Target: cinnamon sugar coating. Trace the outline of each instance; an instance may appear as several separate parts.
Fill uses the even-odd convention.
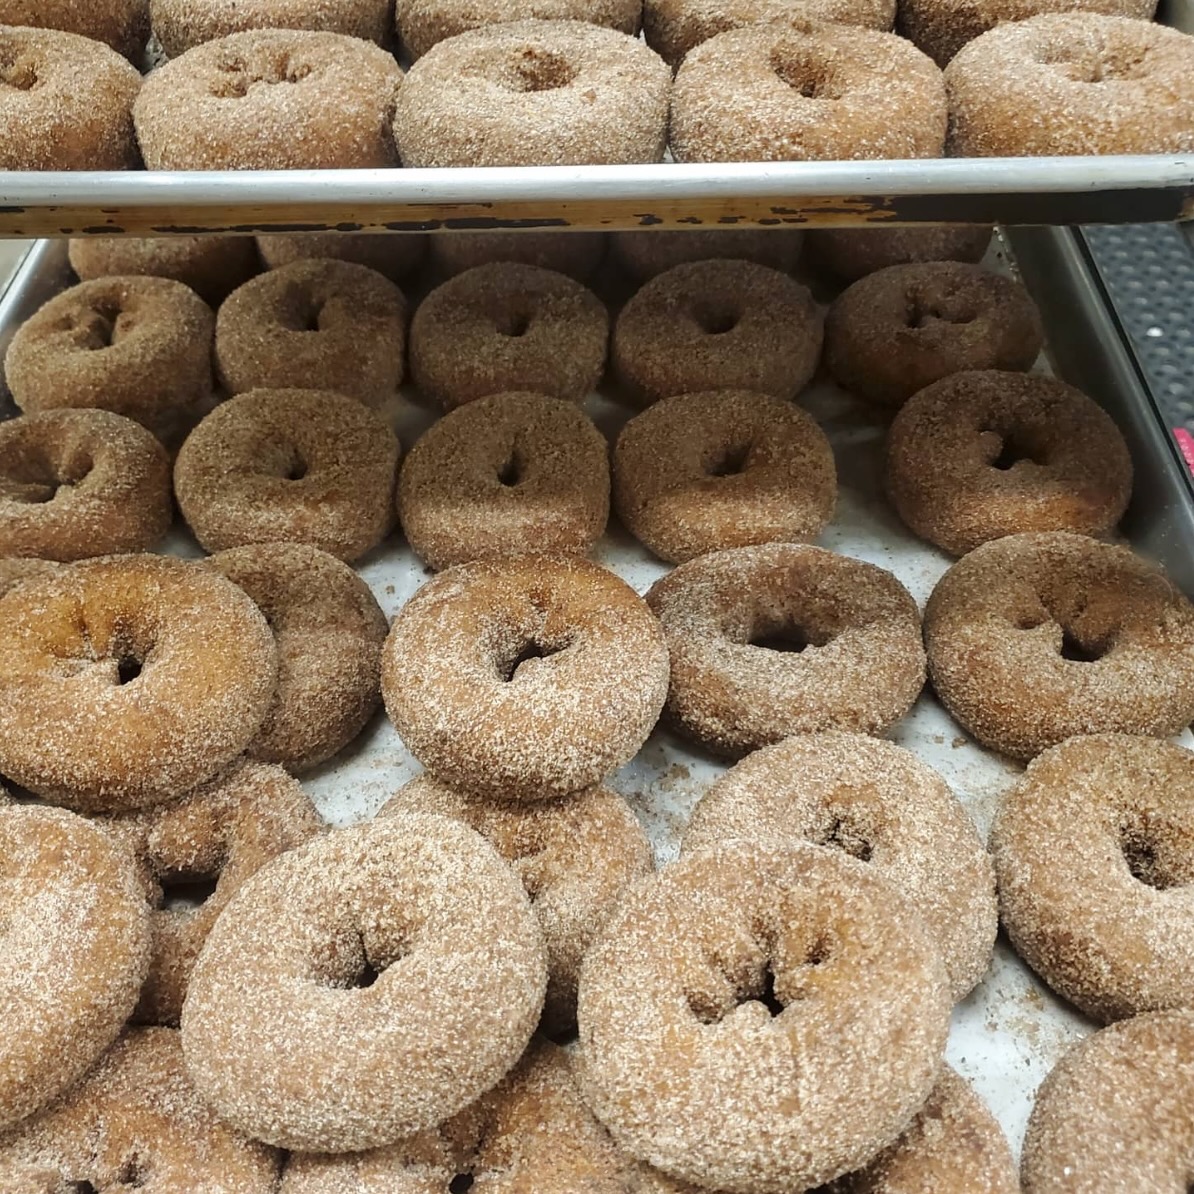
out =
[[[615,232],[611,236],[614,258],[623,269],[642,283],[680,264],[716,259],[745,260],[787,272],[795,266],[803,243],[803,232],[796,229],[777,229],[702,228],[687,230],[651,230]]]
[[[383,652],[382,690],[388,714],[408,748],[432,775],[450,785],[491,799],[539,801],[558,798],[597,783],[636,754],[656,723],[667,693],[667,650],[661,629],[641,598],[612,572],[578,557],[526,555],[498,560],[473,561],[445,571],[423,586],[396,616]]]
[[[678,265],[647,282],[624,306],[616,321],[611,347],[613,366],[636,400],[645,405],[671,395],[723,390],[754,390],[790,400],[808,384],[816,368],[822,344],[821,316],[807,288],[779,271],[744,260],[709,260]]]
[[[791,544],[770,544],[720,551],[688,561],[654,584],[646,600],[660,619],[671,655],[671,679],[666,715],[676,728],[718,755],[736,757],[789,736],[832,729],[879,734],[907,714],[924,684],[925,661],[916,602],[895,577],[876,566],[816,547]]]
[[[0,422],[0,554],[29,556],[68,561],[116,552],[144,550],[156,544],[170,527],[173,514],[169,485],[169,462],[165,450],[150,432],[129,419],[101,410],[50,410]]]
[[[33,27],[66,32],[110,47],[118,54],[137,64],[142,57],[149,31],[148,0],[90,0],[86,4],[73,0],[0,0],[0,25]]]
[[[1194,607],[1158,567],[1123,548],[1065,532],[1012,535],[983,544],[954,564],[934,589],[926,608],[924,626],[930,674],[936,693],[953,717],[983,745],[1025,761],[1073,735],[1115,732],[1166,737],[1194,722]]]
[[[110,1191],[140,1190],[148,1194],[180,1194],[184,1190],[208,1194],[271,1194],[277,1187],[281,1159],[273,1149],[235,1134],[199,1099],[185,1071],[178,1032],[165,1028],[144,1028],[127,1031],[92,1072],[47,1111],[0,1139],[0,1170],[17,1184],[6,1189],[29,1191],[87,1190]]]
[[[480,265],[503,261],[535,266],[562,273],[582,283],[592,276],[604,257],[607,237],[604,233],[578,232],[469,232],[439,231],[429,236],[433,266],[439,273],[451,276]]]
[[[380,658],[389,623],[369,587],[350,567],[318,548],[296,543],[252,544],[220,552],[205,562],[245,591],[264,614],[272,630],[278,654],[278,681],[275,701],[247,754],[254,758],[283,765],[293,773],[309,770],[331,757],[356,738],[380,703]]]
[[[0,1130],[10,1128],[49,1102],[88,1071],[117,1036],[132,1009],[149,961],[149,913],[136,883],[131,856],[99,829],[65,810],[7,804],[0,808],[0,1005],[4,1010],[5,1029],[0,1038]],[[0,1134],[0,1174],[9,1177],[4,1136]]]
[[[671,71],[644,43],[625,33],[575,20],[525,20],[471,29],[436,45],[412,67],[396,99],[394,130],[403,164],[414,167],[615,164],[662,161],[666,144]]]
[[[0,598],[26,580],[51,574],[61,567],[57,562],[30,557],[0,557]]]
[[[490,1088],[514,1065],[529,1040],[542,1006],[546,976],[542,938],[525,893],[510,868],[478,833],[447,818],[407,814],[326,835],[280,857],[244,883],[215,924],[195,968],[181,1022],[187,1066],[200,1093],[230,1125],[261,1140],[304,1151],[354,1151],[390,1144],[443,1122]]]
[[[901,519],[918,534],[955,555],[962,555],[986,541],[1019,532],[1065,530],[1097,536],[1113,529],[1127,508],[1132,488],[1132,460],[1122,436],[1111,417],[1082,392],[1050,377],[992,371],[957,373],[915,394],[897,415],[889,432],[886,450],[886,490]]]
[[[792,20],[790,24],[747,27],[721,33],[690,51],[677,73],[672,97],[670,143],[675,158],[683,162],[718,162],[937,157],[943,154],[948,116],[942,73],[931,60],[902,38],[872,29]]]
[[[685,856],[636,888],[587,956],[582,970],[578,1008],[583,1090],[594,1110],[624,1149],[680,1179],[739,1194],[761,1194],[820,1185],[867,1162],[903,1132],[931,1092],[940,1068],[951,1004],[941,959],[920,920],[893,889],[862,864],[841,854],[808,846],[769,846],[741,842]]]
[[[727,390],[665,398],[625,424],[614,449],[614,502],[621,521],[632,534],[663,559],[677,563],[715,550],[776,541],[814,540],[833,516],[837,489],[833,450],[815,421],[800,408],[764,394]]]
[[[822,268],[849,283],[886,267],[929,261],[953,260],[970,263],[981,262],[990,244],[993,230],[989,225],[930,225],[892,228],[876,226],[839,229],[811,229],[806,238],[806,257]]]
[[[250,599],[224,578],[182,560],[151,556],[116,556],[79,563],[18,585],[0,600],[0,773],[48,800],[89,811],[125,811],[177,797],[203,782],[242,753],[257,731],[274,697],[277,656],[267,624]]]
[[[428,238],[419,234],[313,233],[309,234],[286,234],[257,236],[256,243],[261,259],[268,269],[276,269],[303,259],[330,259],[346,261],[367,267],[397,283],[419,268],[423,261]]]
[[[283,30],[257,30],[230,35],[198,46],[151,72],[134,107],[137,136],[148,168],[162,170],[387,168],[398,164],[390,122],[403,73],[391,55],[372,43],[334,33]]]
[[[304,542],[350,562],[380,543],[394,522],[393,497],[400,445],[388,423],[354,399],[328,391],[263,389],[242,394],[222,404],[202,421],[184,443],[175,462],[174,487],[182,514],[204,548],[212,552],[259,542]]]
[[[398,512],[403,531],[417,556],[436,571],[468,560],[524,553],[529,544],[544,552],[587,554],[604,531],[608,517],[610,484],[607,441],[588,416],[571,404],[533,393],[506,393],[471,402],[440,419],[415,444],[401,468],[398,489]]]

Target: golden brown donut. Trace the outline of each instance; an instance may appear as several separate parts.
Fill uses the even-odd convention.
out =
[[[432,816],[407,814],[322,836],[276,859],[243,884],[212,928],[191,980],[181,1024],[188,1070],[200,1093],[231,1126],[253,1137],[300,1151],[354,1151],[390,1144],[443,1122],[497,1083],[517,1061],[532,1034],[542,1006],[546,973],[542,938],[527,897],[512,871],[483,837],[458,822]]]
[[[211,557],[205,562],[245,591],[259,607],[270,625],[278,651],[278,681],[275,702],[247,753],[253,758],[282,765],[295,773],[306,771],[329,759],[358,736],[380,703],[380,652],[388,630],[388,621],[369,587],[351,568],[326,552],[301,543],[265,543],[233,548]]]
[[[769,846],[739,842],[689,855],[635,887],[584,960],[578,1006],[583,1091],[594,1111],[626,1151],[682,1180],[747,1194],[814,1187],[866,1164],[904,1131],[935,1085],[947,1033],[951,1002],[940,955],[911,906],[872,870],[840,853],[803,845]]]
[[[408,749],[431,774],[452,786],[493,799],[539,801],[557,798],[594,785],[635,755],[655,725],[667,693],[667,652],[661,629],[642,600],[621,578],[579,557],[526,555],[498,560],[473,561],[445,571],[423,586],[396,616],[383,652],[382,689],[387,711]]]
[[[85,4],[72,0],[0,0],[0,26],[21,26],[63,31],[96,42],[102,42],[137,66],[143,56],[149,31],[148,0],[93,0]]]
[[[769,544],[721,551],[689,560],[655,583],[646,600],[661,621],[671,657],[671,677],[666,713],[673,726],[717,755],[736,757],[794,734],[835,729],[880,734],[908,712],[924,685],[925,661],[916,602],[893,575],[873,565],[809,545]]]
[[[85,37],[59,31],[0,25],[0,170],[116,170],[137,168],[140,160],[133,127],[132,108],[141,86],[141,75],[115,51]],[[95,11],[79,5],[78,11]],[[40,9],[42,0],[31,0]]]
[[[259,542],[306,542],[344,560],[354,560],[382,541],[394,521],[393,498],[400,444],[388,424],[356,400],[330,391],[296,390],[254,390],[225,402],[203,420],[185,441],[175,462],[174,487],[184,518],[204,548],[212,552]]]
[[[14,1183],[6,1191],[143,1191],[147,1194],[180,1194],[184,1191],[206,1194],[271,1194],[276,1190],[281,1161],[275,1150],[241,1137],[224,1124],[197,1096],[185,1072],[178,1032],[165,1028],[146,1028],[127,1031],[88,1076],[43,1114],[0,1138],[0,1172]]]
[[[613,454],[614,505],[624,526],[656,555],[673,563],[713,551],[768,542],[814,540],[833,516],[837,488],[833,452],[822,430],[803,409],[764,394],[728,390],[667,397],[626,423],[618,437]]]
[[[765,229],[714,228],[671,231],[653,230],[616,232],[611,237],[614,258],[621,267],[642,283],[678,265],[692,262],[719,259],[745,260],[787,272],[794,268],[800,254],[804,234],[799,230],[785,228]]]
[[[790,24],[747,27],[721,33],[690,51],[677,73],[672,97],[670,143],[675,159],[684,162],[713,162],[936,157],[943,153],[947,120],[945,89],[940,70],[910,43],[892,34],[862,27],[794,21]]]
[[[392,56],[372,43],[334,33],[284,30],[256,30],[231,35],[198,46],[151,72],[133,109],[137,135],[147,168],[160,170],[295,169],[365,168],[395,166],[398,162],[389,121],[403,75]]]
[[[605,530],[609,509],[610,482],[607,441],[586,414],[572,405],[537,393],[506,393],[471,402],[440,419],[416,443],[402,465],[398,486],[398,514],[404,532],[416,556],[438,571],[467,560],[521,554],[529,544],[544,552],[587,554]]]
[[[276,654],[268,626],[250,598],[224,578],[176,558],[127,555],[89,561],[23,582],[0,600],[0,773],[44,798],[87,811],[123,811],[178,797],[215,774],[243,752],[255,735],[274,697]]]
[[[901,519],[918,534],[955,555],[962,555],[985,541],[1020,532],[1066,530],[1095,536],[1111,531],[1127,509],[1132,487],[1132,461],[1127,447],[1111,416],[1082,392],[1050,377],[994,371],[956,373],[914,395],[894,418],[886,444],[886,490]]]
[[[894,228],[874,226],[839,229],[830,228],[810,230],[805,236],[806,257],[819,267],[847,282],[852,282],[878,270],[892,266],[928,261],[953,260],[970,263],[981,262],[990,245],[993,230],[989,225],[920,225]]]
[[[1042,15],[997,26],[965,46],[949,64],[945,77],[950,109],[949,154],[963,157],[1107,154],[1180,154],[1194,151],[1194,89],[1188,83],[1194,71],[1194,37],[1147,21],[1083,12]]]
[[[586,232],[440,232],[430,235],[431,259],[436,271],[449,277],[474,267],[503,261],[535,266],[555,271],[583,282],[593,275],[605,255],[606,234]]]
[[[226,390],[233,394],[259,389],[333,389],[377,408],[395,393],[402,380],[405,343],[406,303],[402,292],[384,276],[360,264],[330,259],[306,259],[263,273],[237,289],[220,307],[215,326],[215,361]]]
[[[9,591],[26,580],[51,574],[61,567],[57,562],[29,557],[0,557],[0,598]]]
[[[276,269],[303,259],[330,259],[347,261],[370,268],[394,282],[400,281],[418,269],[424,259],[428,237],[416,234],[315,233],[303,234],[262,235],[256,238],[256,246],[267,269]]]
[[[169,487],[169,461],[164,449],[151,433],[131,420],[100,410],[58,410],[26,415],[0,423],[0,554],[31,556],[67,561],[116,552],[146,550],[158,542],[170,527],[173,513]]]

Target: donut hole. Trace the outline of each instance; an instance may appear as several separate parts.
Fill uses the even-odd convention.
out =
[[[183,871],[165,873],[158,881],[160,895],[156,903],[159,910],[170,913],[190,913],[203,906],[216,892],[219,880],[219,873],[194,873]]]
[[[732,444],[718,451],[711,461],[706,464],[705,471],[709,477],[722,477],[739,475],[746,471],[752,445],[748,444]]]
[[[833,817],[822,833],[813,838],[815,844],[842,851],[861,862],[870,862],[873,856],[873,847],[867,836],[863,833],[844,816],[839,815]]]
[[[728,305],[722,300],[707,298],[694,303],[691,309],[692,318],[703,334],[714,336],[724,335],[734,330],[742,320],[742,311],[740,307]]]
[[[805,625],[793,618],[764,616],[756,618],[750,628],[746,641],[747,645],[778,653],[798,654],[810,648],[822,647],[831,641],[832,636]]]
[[[65,462],[52,461],[47,454],[35,450],[26,453],[10,463],[0,480],[0,497],[13,502],[32,505],[46,504],[57,498],[60,493],[67,493],[87,478],[94,467],[94,460],[89,454],[79,453]]]
[[[521,645],[515,653],[505,658],[500,658],[495,661],[495,666],[499,679],[505,683],[513,682],[520,678],[519,674],[525,665],[534,665],[536,661],[548,659],[565,651],[572,644],[570,639],[555,643],[545,643],[531,637]]]
[[[1191,839],[1194,835],[1189,825],[1169,823],[1168,819],[1153,812],[1143,812],[1125,817],[1118,828],[1119,848],[1129,872],[1135,880],[1154,890],[1163,891],[1194,885],[1194,852]]]
[[[791,46],[779,45],[773,51],[770,58],[770,68],[780,81],[804,98],[818,100],[839,100],[842,96],[842,90],[831,64],[823,55],[814,52],[806,46]]]
[[[1110,57],[1098,47],[1075,45],[1047,45],[1037,54],[1036,61],[1041,64],[1054,67],[1072,82],[1091,85],[1138,80],[1146,77],[1149,73],[1145,50],[1133,55],[1117,54]]]
[[[291,85],[300,83],[312,73],[310,65],[293,61],[289,53],[283,51],[276,54],[261,54],[251,63],[240,55],[227,58],[216,65],[216,78],[212,81],[210,92],[215,98],[234,99],[246,97],[255,86]]]
[[[526,462],[521,454],[515,446],[510,451],[503,463],[498,467],[497,478],[499,484],[504,487],[513,488],[519,485],[524,479],[524,473]]]
[[[1005,434],[988,428],[980,433],[988,466],[998,471],[1006,472],[1021,464],[1044,466],[1048,463],[1047,453],[1037,437],[1020,429],[1013,429]]]
[[[475,1177],[470,1173],[462,1172],[453,1176],[449,1183],[448,1188],[449,1194],[467,1194],[467,1192],[472,1190],[475,1184]]]
[[[19,51],[14,53],[11,48],[0,52],[0,85],[19,91],[30,91],[36,88],[40,82],[37,65],[28,54]]]
[[[1096,663],[1106,655],[1106,648],[1104,644],[1085,640],[1081,638],[1073,631],[1063,626],[1062,642],[1060,648],[1061,658],[1070,662],[1085,663]]]
[[[721,1022],[739,1008],[749,1004],[760,1005],[771,1019],[778,1018],[787,1009],[804,997],[801,979],[831,959],[832,951],[828,938],[818,935],[812,937],[787,964],[785,971],[784,993],[780,994],[772,950],[766,948],[761,962],[736,979],[731,974],[722,974],[730,990],[730,998],[712,998],[706,993],[691,992],[686,996],[690,1010],[701,1023],[709,1025]]]
[[[920,329],[940,323],[962,326],[973,322],[978,318],[978,310],[972,297],[941,288],[915,290],[908,295],[905,316],[906,327]]]
[[[496,313],[494,320],[494,326],[498,335],[509,338],[521,338],[529,331],[533,317],[529,312],[515,308],[508,308]]]
[[[577,69],[566,57],[553,51],[529,46],[511,56],[501,76],[501,84],[507,90],[518,93],[544,92],[562,89],[570,85],[577,76]]]

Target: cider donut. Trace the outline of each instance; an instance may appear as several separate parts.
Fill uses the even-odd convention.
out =
[[[667,649],[660,627],[640,597],[618,577],[586,559],[562,556],[528,555],[497,560],[473,561],[445,571],[423,586],[396,616],[383,652],[382,691],[388,714],[409,750],[432,775],[451,786],[491,799],[539,801],[557,798],[596,784],[635,755],[654,726],[667,693]]]
[[[153,170],[312,169],[389,167],[399,164],[389,123],[403,74],[390,54],[371,43],[334,33],[287,30],[255,30],[231,35],[196,47],[151,72],[132,111],[146,167]]]
[[[37,556],[67,561],[105,554],[149,549],[163,537],[172,522],[168,456],[152,434],[131,420],[100,410],[56,410],[31,414],[0,422],[0,554]]]
[[[615,164],[662,161],[666,145],[671,71],[654,52],[631,35],[578,20],[526,20],[471,29],[436,45],[412,67],[396,97],[394,134],[403,164],[415,167]]]
[[[670,142],[675,159],[682,162],[747,162],[865,158],[898,159],[942,156],[948,119],[945,89],[940,70],[914,46],[893,34],[860,27],[794,21],[790,23],[734,29],[721,33],[693,49],[678,69],[672,95]]]
[[[453,277],[432,291],[417,308],[410,328],[410,369],[415,386],[449,410],[476,399],[509,391],[531,391],[579,403],[595,388],[604,370],[610,321],[605,307],[591,291],[569,277],[533,266],[505,262],[479,266]]]
[[[611,350],[614,371],[642,406],[672,395],[723,390],[754,390],[790,400],[807,385],[816,369],[822,342],[822,318],[807,288],[781,272],[745,260],[711,260],[678,265],[647,282],[624,306],[614,326]]]
[[[719,756],[736,757],[795,734],[834,730],[880,734],[907,714],[924,684],[925,660],[916,601],[893,575],[871,564],[807,545],[772,544],[721,551],[687,561],[654,584],[646,601],[661,621],[672,661],[666,715],[674,727]]]
[[[611,237],[614,258],[621,267],[641,283],[682,264],[715,259],[746,260],[788,273],[795,267],[803,242],[803,232],[793,229],[762,229],[717,228],[672,231],[650,230],[613,233]]]
[[[299,1151],[353,1151],[390,1144],[443,1122],[490,1088],[517,1062],[534,1029],[544,1000],[544,944],[526,896],[511,869],[478,833],[447,818],[409,814],[325,835],[274,860],[241,886],[213,927],[193,973],[181,1023],[188,1070],[200,1093],[231,1126],[255,1138]],[[260,1042],[253,1051],[242,1048],[245,1038]]]
[[[931,261],[951,260],[974,264],[982,260],[991,244],[993,230],[990,225],[923,225],[890,228],[886,227],[832,228],[810,230],[805,239],[806,257],[822,269],[847,282],[852,282],[869,274],[891,266]]]
[[[1026,371],[1033,366],[1043,346],[1044,336],[1039,311],[1025,288],[1016,281],[971,265],[953,262],[931,262],[892,267],[868,275],[845,290],[830,307],[825,323],[825,363],[834,380],[848,391],[883,406],[898,407],[923,388],[951,375],[970,370]]]
[[[0,26],[29,27],[66,32],[94,42],[104,43],[136,66],[144,54],[149,28],[147,0],[98,0],[94,3],[80,4],[75,0],[0,0]]]
[[[634,898],[623,903],[584,961],[578,1002],[582,1087],[590,1105],[620,1145],[635,1156],[687,1182],[749,1194],[815,1187],[867,1163],[904,1131],[935,1085],[947,1033],[951,1003],[941,958],[916,914],[893,889],[863,865],[841,854],[807,846],[765,846],[740,842],[686,856],[636,887]],[[793,1073],[805,1076],[793,1098]],[[733,1094],[749,1088],[749,1100]]]
[[[25,581],[0,599],[0,773],[43,798],[91,812],[119,812],[176,798],[206,780],[241,754],[255,736],[274,697],[276,653],[266,621],[246,595],[222,577],[176,558],[132,556],[92,560]]]
[[[595,273],[605,254],[606,234],[583,232],[440,232],[430,235],[431,259],[435,270],[448,277],[480,265],[502,262],[530,265],[564,274],[582,283]]]
[[[925,609],[924,630],[931,680],[939,698],[959,724],[985,746],[1024,761],[1073,735],[1116,732],[1167,737],[1194,722],[1194,607],[1158,567],[1126,549],[1065,532],[1012,535],[983,544],[954,564],[938,583]]]
[[[278,655],[278,677],[275,701],[247,754],[256,759],[281,764],[294,773],[306,771],[329,759],[359,735],[380,703],[380,658],[389,623],[368,585],[347,565],[320,549],[298,543],[263,543],[221,551],[204,562],[249,594],[272,629]]]
[[[26,580],[51,574],[61,567],[57,562],[29,557],[0,557],[0,597]]]
[[[175,462],[174,485],[181,512],[200,543],[209,553],[260,542],[303,542],[350,562],[380,543],[393,524],[393,498],[400,444],[388,424],[357,400],[327,391],[297,390],[255,390],[227,401],[206,417],[185,441]]]
[[[0,850],[5,881],[0,886],[0,941],[3,945],[3,964],[0,968],[0,1006],[4,1007],[5,1031],[0,1038],[0,1131],[11,1127],[46,1104],[87,1072],[118,1035],[134,1005],[149,962],[149,914],[136,882],[131,857],[98,828],[64,810],[8,804],[0,808]],[[0,1158],[5,1152],[0,1135]]]
[[[1133,469],[1130,453],[1115,423],[1099,405],[1078,390],[1050,377],[992,371],[957,373],[915,394],[896,416],[887,438],[885,482],[887,493],[903,521],[919,535],[954,555],[962,555],[986,541],[1021,532],[1065,530],[1097,536],[1111,531],[1125,512],[1131,495]]]
[[[241,286],[220,306],[215,326],[215,359],[223,385],[232,394],[261,389],[322,389],[348,395],[376,408],[392,397],[402,380],[405,343],[406,303],[402,292],[380,273],[353,262],[308,258],[265,272]]]
[[[416,234],[386,234],[314,233],[305,234],[262,235],[256,238],[256,245],[262,261],[268,269],[276,269],[304,259],[329,259],[345,261],[366,267],[379,273],[393,282],[398,282],[417,270],[424,260],[428,237]]]

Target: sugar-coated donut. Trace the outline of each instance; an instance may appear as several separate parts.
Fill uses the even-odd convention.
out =
[[[986,541],[1019,532],[1065,530],[1092,535],[1107,533],[1118,523],[1130,500],[1133,470],[1129,451],[1111,416],[1080,391],[1051,377],[994,371],[957,373],[915,394],[895,417],[887,439],[885,485],[897,513],[916,533],[958,556]]]
[[[91,1073],[42,1114],[0,1138],[0,1168],[12,1191],[99,1191],[202,1192],[206,1194],[271,1194],[277,1187],[281,1159],[274,1149],[243,1138],[223,1123],[197,1096],[185,1071],[178,1032],[167,1028],[142,1028],[126,1032]]]
[[[734,28],[701,44],[688,54],[676,75],[671,108],[670,144],[675,157],[681,162],[760,161],[937,157],[943,153],[947,120],[946,93],[940,70],[910,43],[892,34],[862,27],[794,21],[790,24]]]
[[[56,571],[61,566],[58,562],[31,557],[0,557],[0,596],[4,595],[19,584],[29,579],[50,574]]]
[[[677,265],[647,282],[624,306],[614,326],[611,349],[613,368],[636,400],[645,405],[671,395],[726,389],[761,391],[789,400],[807,386],[817,366],[822,342],[822,318],[807,288],[782,272],[746,260],[708,260]]]
[[[851,285],[832,304],[825,320],[825,363],[833,378],[845,389],[880,405],[898,407],[924,387],[963,370],[1026,370],[1032,367],[1044,344],[1040,314],[1026,289],[1017,281],[967,263],[929,262],[889,267],[869,275]]]
[[[245,591],[260,608],[272,629],[278,653],[277,698],[247,753],[255,759],[281,764],[294,773],[309,770],[331,757],[358,736],[380,703],[380,658],[389,623],[367,584],[347,565],[320,549],[301,543],[261,543],[230,549],[212,556],[205,562]]]
[[[0,26],[25,27],[62,31],[109,46],[118,54],[138,64],[144,52],[149,32],[148,0],[97,0],[83,5],[76,0],[0,0]]]
[[[686,856],[635,888],[584,960],[578,1006],[583,1089],[593,1110],[628,1152],[684,1180],[745,1194],[814,1187],[865,1164],[902,1133],[931,1092],[941,1063],[951,1004],[942,960],[918,917],[897,892],[862,864],[839,853],[807,846],[768,846],[740,842]]]
[[[449,410],[466,402],[505,391],[530,391],[581,402],[600,381],[606,358],[610,319],[602,302],[584,286],[565,275],[530,265],[498,261],[462,272],[434,289],[417,308],[410,327],[410,369],[415,386]]]
[[[616,575],[578,557],[527,555],[499,560],[472,561],[443,572],[421,588],[395,618],[383,652],[382,690],[388,714],[409,750],[429,772],[451,786],[494,799],[538,801],[560,797],[597,783],[636,754],[658,719],[667,692],[667,650],[660,627],[640,597]]]
[[[202,44],[150,73],[133,108],[137,135],[147,168],[161,170],[385,168],[399,164],[389,123],[403,74],[392,56],[372,43],[334,33],[284,30],[253,30]]]
[[[653,51],[629,34],[576,20],[528,20],[471,29],[436,45],[412,67],[396,99],[394,131],[403,164],[416,167],[615,164],[662,161],[666,144],[671,71]]]
[[[116,170],[136,168],[140,161],[133,127],[132,108],[141,86],[141,74],[115,51],[85,37],[59,31],[0,25],[0,170]],[[32,0],[40,10],[42,0]]]
[[[257,236],[256,243],[261,259],[267,268],[275,269],[303,259],[332,259],[346,261],[367,267],[397,283],[419,268],[424,259],[428,238],[419,234],[314,233],[310,234],[286,234]]]
[[[436,571],[468,560],[524,553],[530,545],[543,552],[587,554],[605,530],[611,500],[607,441],[588,416],[571,404],[534,393],[506,393],[471,402],[440,419],[416,443],[402,465],[398,486],[399,521],[414,553]]]
[[[255,735],[274,698],[276,653],[266,620],[243,592],[219,575],[175,558],[128,555],[88,561],[25,581],[0,599],[0,773],[44,798],[87,811],[122,811],[176,798],[197,786],[241,754]]]
[[[620,519],[629,531],[661,558],[675,563],[721,549],[778,541],[814,540],[833,516],[837,487],[833,452],[826,437],[812,417],[798,407],[768,395],[743,391],[717,391],[667,397],[626,423],[616,441],[613,458],[614,502]]]
[[[642,283],[680,264],[716,259],[746,260],[787,272],[794,267],[800,254],[804,234],[799,229],[768,229],[714,228],[671,231],[646,230],[617,232],[611,238],[614,258],[623,269]]]
[[[131,420],[100,410],[49,410],[0,422],[0,554],[31,556],[67,561],[116,552],[145,550],[157,543],[169,528],[172,518],[168,456],[152,434]]]
[[[516,1062],[532,1034],[542,1008],[546,977],[543,940],[526,895],[513,872],[484,838],[461,823],[435,816],[406,814],[326,835],[276,859],[243,884],[213,926],[192,977],[181,1024],[188,1069],[201,1094],[229,1124],[250,1136],[300,1151],[351,1151],[391,1144],[443,1122],[495,1084]]]
[[[666,716],[679,730],[719,755],[735,757],[795,734],[834,729],[879,734],[907,714],[924,685],[925,661],[916,602],[893,575],[871,564],[807,545],[772,544],[719,551],[687,561],[653,585],[646,601],[661,620],[672,661]]]
[[[218,310],[215,332],[215,359],[223,385],[232,395],[256,389],[300,388],[333,390],[377,407],[394,394],[402,379],[405,343],[406,303],[402,291],[385,277],[363,265],[325,258],[300,260],[258,275],[233,292]]]
[[[182,445],[175,464],[174,487],[182,514],[204,548],[212,552],[259,542],[305,542],[349,562],[379,544],[394,522],[393,497],[400,445],[389,425],[355,399],[322,390],[257,390],[226,401],[203,420]]]
[[[84,1074],[116,1038],[132,1010],[149,962],[149,913],[139,890],[129,853],[87,821],[63,810],[6,804],[0,808],[0,849],[4,880],[0,893],[0,1007],[4,1008],[5,1029],[0,1038],[0,1129],[8,1128],[45,1105]],[[0,1160],[0,1170],[7,1178],[9,1169]],[[5,1152],[0,1136],[0,1159]]]
[[[951,260],[972,263],[981,261],[990,245],[993,230],[989,225],[930,225],[889,228],[885,227],[831,228],[810,230],[806,237],[806,258],[843,281],[851,282],[886,267],[920,262]]]
[[[930,676],[939,698],[955,719],[983,745],[1025,761],[1073,735],[1116,732],[1164,737],[1175,734],[1194,721],[1194,607],[1158,567],[1126,549],[1067,532],[1012,535],[983,544],[954,564],[938,583],[926,606],[924,628]]]
[[[1175,29],[1132,18],[1070,12],[1038,16],[997,26],[965,46],[949,64],[945,76],[950,108],[949,153],[962,157],[1109,154],[1180,154],[1194,151],[1194,38]]]
[[[592,276],[604,257],[607,235],[599,232],[441,232],[429,236],[431,259],[436,271],[449,277],[480,265],[504,261],[530,265],[559,272],[582,282]]]

